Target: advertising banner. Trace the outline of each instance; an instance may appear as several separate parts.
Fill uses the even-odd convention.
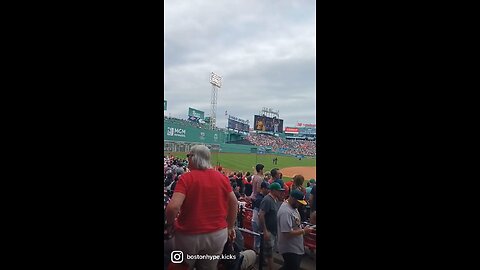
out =
[[[191,126],[187,126],[183,124],[176,123],[173,121],[166,121],[164,124],[164,140],[174,141],[193,142],[207,143],[211,143],[216,144],[223,143],[225,139],[224,137],[224,133],[222,132],[211,130],[198,128]]]
[[[301,123],[297,123],[297,126],[300,127],[316,127],[316,124],[311,124]]]
[[[286,127],[285,129],[285,133],[297,134],[299,133],[299,129],[297,128]]]
[[[198,119],[204,119],[204,112],[196,109],[190,108],[189,107],[188,116],[192,116],[197,118]]]

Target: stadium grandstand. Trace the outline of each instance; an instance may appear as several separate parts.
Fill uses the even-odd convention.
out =
[[[251,129],[247,122],[234,117],[229,117],[229,122],[226,128],[212,127],[208,122],[208,117],[205,119],[197,117],[192,117],[190,112],[186,119],[164,116],[164,152],[185,152],[189,151],[190,147],[199,143],[207,145],[214,152],[230,152],[251,153],[253,147],[268,149],[268,152],[283,155],[291,155],[295,156],[299,155],[316,157],[316,126],[312,124],[305,124],[299,123],[294,127],[289,127],[273,130],[274,122],[269,126],[269,118],[264,119],[267,129],[261,127],[257,128],[258,121],[254,121],[255,126]],[[255,120],[259,120],[261,116],[255,115]],[[197,111],[192,114],[200,112],[203,117],[203,112]]]

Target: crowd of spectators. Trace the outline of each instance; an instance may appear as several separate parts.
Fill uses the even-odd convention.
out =
[[[252,143],[257,146],[272,147],[272,150],[275,151],[285,146],[285,142],[282,138],[269,135],[252,133],[245,138]]]
[[[197,264],[198,269],[226,269],[251,269],[259,260],[260,239],[256,236],[251,250],[245,249],[242,233],[238,230],[237,215],[241,202],[250,202],[253,210],[252,221],[252,230],[262,234],[264,239],[263,253],[265,261],[259,263],[273,270],[273,252],[277,251],[283,258],[283,269],[299,269],[302,256],[305,252],[303,235],[313,232],[313,228],[302,227],[301,222],[308,221],[315,224],[316,214],[310,215],[302,213],[308,203],[316,211],[316,187],[314,178],[309,181],[306,190],[303,185],[304,177],[300,175],[294,176],[292,185],[287,185],[282,179],[282,172],[276,168],[264,173],[262,164],[257,164],[253,173],[234,172],[226,173],[222,167],[211,167],[210,150],[204,146],[197,145],[191,148],[186,160],[169,154],[164,156],[164,211],[166,251],[164,255],[167,267],[180,265],[167,265],[170,260],[169,255],[173,248],[192,254],[207,250],[209,254],[234,254],[242,260],[218,261],[197,261],[193,259],[186,259],[182,265],[187,269]],[[168,245],[169,240],[173,241],[173,246]]]
[[[270,135],[253,133],[247,136],[246,139],[256,146],[271,147],[273,152],[282,152],[289,155],[293,155],[316,156],[316,141],[292,140],[288,140],[278,137]]]
[[[175,188],[175,186],[180,176],[184,173],[188,171],[188,161],[184,159],[181,159],[172,155],[165,155],[164,158],[164,183],[165,193],[171,196]]]
[[[257,172],[252,181],[253,189],[254,190],[251,196],[253,212],[252,221],[252,227],[255,232],[263,233],[264,241],[264,253],[266,261],[261,263],[267,265],[269,269],[273,269],[273,252],[276,251],[280,253],[284,260],[284,266],[280,269],[300,269],[300,264],[303,254],[305,253],[303,236],[313,231],[313,228],[300,227],[302,223],[309,219],[304,210],[308,200],[311,206],[316,198],[306,197],[306,190],[303,186],[304,181],[304,177],[300,175],[294,176],[292,183],[289,189],[282,179],[282,172],[278,169],[274,168],[268,173],[263,171],[265,165],[261,164],[257,164],[255,168]],[[255,236],[254,249],[258,253],[259,245],[259,238]],[[316,213],[310,216],[309,222],[316,223],[313,219],[316,219]],[[309,185],[315,185],[315,181],[312,179]]]

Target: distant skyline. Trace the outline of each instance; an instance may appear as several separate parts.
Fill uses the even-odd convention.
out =
[[[227,117],[225,111],[230,115],[249,121],[252,128],[254,115],[259,113],[264,106],[280,113],[280,118],[284,120],[284,127],[295,126],[297,122],[315,124],[316,89],[316,37],[315,16],[316,2],[311,0],[297,1],[251,1],[203,1],[195,0],[179,1],[167,0],[163,3],[165,8],[164,39],[164,96],[168,103],[165,115],[186,119],[189,107],[205,112],[205,116],[210,116],[212,86],[209,82],[210,73],[214,72],[223,77],[223,86],[219,89],[217,99],[217,126],[223,128],[227,125]]]

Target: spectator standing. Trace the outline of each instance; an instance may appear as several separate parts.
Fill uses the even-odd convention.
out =
[[[301,227],[301,219],[297,208],[302,205],[306,205],[305,196],[299,189],[293,189],[288,200],[283,203],[278,211],[277,217],[278,219],[278,235],[279,233],[278,247],[279,251],[283,258],[285,264],[279,269],[286,270],[299,270],[302,256],[305,252],[304,247],[304,240],[303,236],[313,231],[313,229],[308,227],[303,229]]]
[[[277,202],[284,190],[279,183],[272,183],[269,187],[270,191],[261,202],[258,215],[260,228],[263,232],[264,236],[264,255],[267,260],[268,268],[269,270],[273,270],[273,249],[275,244],[275,240],[277,235],[277,213],[278,209]]]
[[[278,199],[276,203],[277,205],[277,209],[280,207],[284,200],[284,198],[288,197],[288,195],[285,190],[284,187],[284,183],[282,179],[281,179],[283,175],[279,169],[275,168],[270,171],[270,172],[272,176],[272,184],[277,182],[280,186],[283,192],[279,193],[278,195]],[[274,248],[275,252],[278,252],[278,235],[275,235]]]
[[[175,235],[173,248],[186,254],[196,254],[203,253],[213,255],[221,255],[228,237],[233,241],[235,237],[234,225],[237,217],[238,203],[227,178],[210,167],[210,150],[204,145],[194,145],[187,156],[190,171],[182,175],[178,181],[173,196],[166,209],[167,219],[166,230],[171,235]],[[196,260],[184,258],[184,263],[188,265],[191,270],[196,263],[197,269],[216,269],[219,260]]]
[[[264,165],[262,164],[257,164],[255,168],[257,174],[253,176],[252,181],[252,192],[251,197],[252,201],[253,201],[258,193],[259,193],[260,189],[261,182],[262,182],[264,177],[263,174]]]
[[[275,168],[270,171],[273,181],[279,183],[282,189],[284,189],[284,183],[282,179],[281,178],[282,173],[281,172],[278,168]]]
[[[276,208],[279,208],[282,203],[287,196],[288,194],[285,193],[285,189],[283,180],[281,178],[283,174],[281,172],[278,168],[275,168],[271,170],[272,180],[272,184],[274,183],[278,183],[284,192],[280,194],[279,193],[278,199],[278,203],[277,201],[278,207]]]
[[[259,193],[256,197],[252,204],[253,211],[252,218],[252,228],[254,232],[260,233],[261,231],[259,225],[258,219],[258,215],[261,203],[263,199],[268,193],[268,186],[267,182],[262,182],[261,184],[261,188]],[[260,249],[260,236],[254,236],[254,249],[257,254],[259,253]]]
[[[307,181],[306,196],[306,198],[309,198],[310,193],[312,189],[315,184],[315,179],[310,179],[308,183]]]
[[[246,182],[244,182],[245,194],[246,196],[250,197],[252,193],[253,190],[251,189],[253,188],[252,183],[252,175],[251,177],[250,172],[247,172],[246,177]]]

